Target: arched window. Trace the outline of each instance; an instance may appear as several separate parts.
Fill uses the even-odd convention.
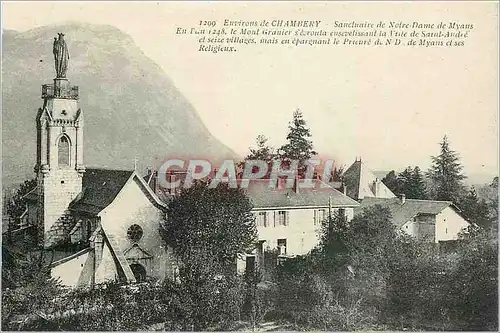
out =
[[[58,165],[61,166],[69,166],[70,162],[70,146],[69,139],[65,136],[63,135],[60,139],[58,145]]]

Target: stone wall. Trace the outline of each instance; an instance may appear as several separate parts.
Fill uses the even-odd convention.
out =
[[[56,242],[63,240],[68,237],[71,230],[75,222],[73,217],[69,214],[68,209],[69,205],[82,190],[82,175],[73,169],[56,169],[39,176],[43,177],[39,182],[39,202],[41,206],[39,208],[41,220],[43,223],[42,229],[44,233],[44,244],[47,247]]]
[[[69,233],[73,228],[75,224],[75,220],[73,216],[67,210],[51,227],[45,234],[45,247],[50,247],[63,242],[70,242],[70,237]]]

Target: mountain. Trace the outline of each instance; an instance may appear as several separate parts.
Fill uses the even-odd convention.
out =
[[[86,165],[130,169],[134,167],[134,159],[137,158],[138,171],[142,171],[148,166],[159,164],[169,156],[184,156],[210,159],[215,161],[236,156],[234,152],[213,137],[204,125],[192,105],[174,85],[165,72],[136,46],[131,37],[112,26],[74,23],[56,26],[46,26],[23,32],[3,30],[2,95],[3,104],[2,117],[3,183],[8,185],[34,177],[33,169],[36,153],[36,128],[35,119],[38,108],[42,106],[41,85],[52,81],[55,76],[52,42],[58,32],[63,32],[70,52],[70,58],[67,76],[71,83],[80,87],[80,104],[85,116],[84,141],[84,160]]]

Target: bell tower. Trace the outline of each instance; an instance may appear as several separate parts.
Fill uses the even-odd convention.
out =
[[[54,38],[54,53],[56,72],[56,77],[52,83],[42,85],[42,93],[43,105],[38,111],[36,120],[37,128],[37,157],[35,169],[38,187],[38,234],[39,244],[49,247],[65,239],[73,223],[72,218],[68,210],[68,206],[82,190],[82,179],[85,168],[83,162],[83,132],[84,124],[83,113],[78,104],[78,86],[72,86],[66,77],[66,72],[69,56],[63,33],[59,35],[59,39]]]

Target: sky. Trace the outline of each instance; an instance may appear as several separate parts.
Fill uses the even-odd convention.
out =
[[[266,3],[214,2],[2,2],[2,28],[23,31],[41,26],[76,21],[115,26],[131,36],[142,51],[159,65],[194,106],[205,124],[214,136],[243,157],[253,145],[257,135],[264,134],[275,147],[283,144],[294,109],[300,109],[311,130],[315,151],[349,165],[359,156],[371,169],[380,170],[402,169],[410,165],[427,169],[431,162],[430,156],[439,154],[439,142],[447,134],[452,148],[459,153],[466,173],[498,174],[498,2],[426,2],[420,3],[398,2],[270,2]],[[227,18],[233,20],[258,20],[265,19],[341,21],[374,21],[387,20],[473,23],[474,28],[464,47],[454,48],[404,48],[330,47],[255,45],[230,53],[198,52],[198,45],[193,38],[176,35],[176,28],[196,26],[200,20],[215,20],[219,22]]]

